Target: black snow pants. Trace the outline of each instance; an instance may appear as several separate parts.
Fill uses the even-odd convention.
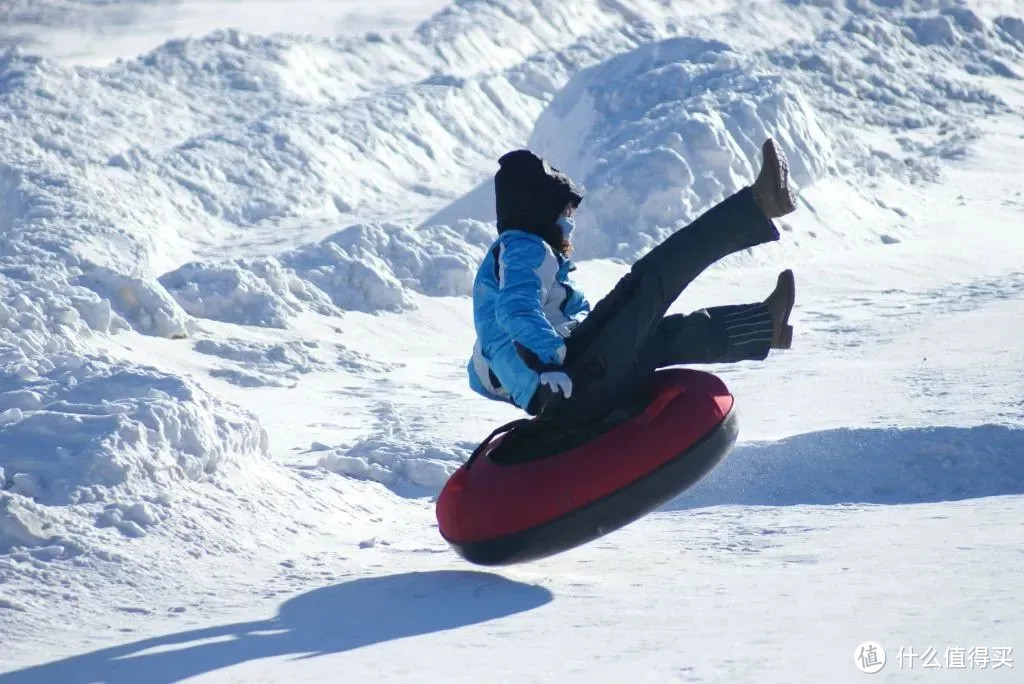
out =
[[[780,238],[777,229],[756,204],[750,187],[735,193],[662,242],[634,264],[629,271],[566,340],[567,352],[564,368],[575,384],[569,400],[541,385],[526,411],[569,427],[583,427],[600,420],[639,390],[657,367],[693,363],[716,363],[764,359],[769,352],[772,333],[771,317],[763,303],[708,308],[689,315],[664,315],[686,286],[713,263],[730,254]]]

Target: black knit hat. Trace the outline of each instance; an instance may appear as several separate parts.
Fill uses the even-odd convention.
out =
[[[561,235],[554,223],[568,203],[579,206],[583,199],[582,191],[569,177],[552,166],[531,151],[523,149],[509,152],[499,159],[500,168],[494,178],[496,202],[497,226],[499,234],[508,229],[515,229],[537,234],[543,238],[557,251],[561,242]]]

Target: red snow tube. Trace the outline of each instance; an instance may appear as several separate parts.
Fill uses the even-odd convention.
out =
[[[482,565],[501,565],[545,557],[593,540],[638,519],[697,482],[729,453],[738,433],[731,395],[722,381],[709,373],[683,369],[660,370],[653,377],[645,410],[586,443],[548,457],[521,463],[498,463],[490,456],[505,434],[486,446],[471,465],[465,464],[452,475],[438,497],[436,512],[441,534],[463,558]]]

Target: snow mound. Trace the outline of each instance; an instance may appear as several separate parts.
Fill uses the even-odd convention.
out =
[[[446,444],[439,445],[426,440],[405,424],[397,409],[386,404],[377,411],[384,424],[378,433],[351,446],[331,448],[321,444],[314,444],[310,450],[323,451],[318,463],[322,468],[340,474],[381,483],[402,496],[422,496],[436,494],[455,470],[469,457],[476,445],[468,443]]]
[[[125,361],[96,350],[102,335],[130,330],[129,318],[141,332],[172,337],[184,334],[184,314],[162,289],[147,281],[92,267],[76,277],[30,250],[13,249],[4,256],[5,265],[0,280],[0,499],[4,499],[0,549],[47,543],[59,537],[63,549],[95,548],[94,523],[102,505],[133,506],[143,497],[158,501],[188,482],[224,482],[264,457],[268,448],[264,432],[253,416],[216,398],[191,381],[171,373]],[[136,536],[143,523],[127,519],[115,527]]]
[[[301,311],[308,310],[327,315],[339,313],[324,293],[299,277],[274,257],[266,257],[252,260],[241,259],[220,263],[192,262],[160,277],[159,281],[183,310],[196,317],[247,325],[281,328],[287,327],[290,318]]]
[[[969,428],[937,427],[914,429],[841,429],[796,436],[775,442],[741,444],[721,464],[691,490],[666,505],[666,509],[692,508],[716,505],[773,505],[860,503],[895,504],[933,502],[1024,493],[1024,430],[992,424]]]
[[[214,369],[211,374],[234,384],[247,387],[264,386],[293,386],[301,375],[330,369],[330,365],[314,354],[318,345],[314,342],[304,343],[293,341],[277,343],[265,343],[235,339],[223,340],[204,339],[194,343],[194,351],[219,358],[232,363],[231,367]]]
[[[758,173],[761,140],[773,135],[787,150],[795,186],[808,185],[834,167],[832,144],[799,88],[781,76],[765,71],[721,42],[682,38],[646,45],[579,74],[563,89],[538,121],[529,145],[554,159],[589,189],[586,212],[581,212],[579,255],[631,258],[653,246],[715,202],[747,185]]]
[[[268,450],[266,435],[252,415],[224,403],[187,380],[157,371],[99,358],[68,357],[61,361],[43,360],[36,374],[6,375],[4,386],[14,388],[0,394],[0,469],[3,473],[0,498],[13,500],[6,508],[8,517],[22,521],[17,525],[10,521],[0,528],[35,529],[13,510],[34,510],[33,516],[46,520],[53,508],[76,504],[107,504],[123,508],[121,520],[130,520],[140,528],[156,522],[160,516],[124,515],[142,495],[158,500],[179,483],[212,481],[244,470],[254,459],[263,460]],[[0,538],[0,550],[25,543],[25,534],[12,532]],[[103,512],[97,522],[110,521],[113,514]],[[78,509],[80,515],[90,515],[90,507]]]
[[[422,493],[438,492],[461,462],[467,459],[472,449],[460,449],[457,453],[425,443],[390,437],[374,437],[362,441],[353,447],[329,453],[321,458],[320,466],[335,473],[382,483],[398,493],[407,494],[411,491]]]
[[[101,266],[89,270],[77,278],[76,283],[91,289],[107,301],[116,312],[130,323],[135,330],[144,334],[177,339],[187,337],[188,315],[159,283],[137,277],[123,275]]]
[[[814,42],[768,52],[769,61],[781,70],[791,70],[812,97],[815,106],[838,124],[875,125],[902,137],[925,128],[940,138],[970,129],[970,118],[1006,110],[1007,106],[980,81],[968,77],[978,75],[1020,78],[1021,74],[1012,65],[1019,64],[1024,53],[1011,36],[999,28],[1006,18],[1001,18],[990,24],[969,9],[949,6],[927,14],[870,12],[851,14],[841,27],[824,30]],[[940,25],[947,38],[936,41],[935,32]],[[921,152],[923,148],[905,148],[909,151]],[[893,173],[893,165],[884,169]]]
[[[202,38],[173,40],[147,54],[103,68],[70,68],[11,49],[0,51],[0,95],[7,115],[1,118],[0,225],[20,255],[43,256],[73,271],[102,267],[132,278],[151,279],[193,261],[217,261],[273,255],[323,238],[323,225],[422,220],[474,185],[501,153],[522,143],[547,102],[575,72],[638,44],[682,30],[674,21],[691,13],[650,0],[623,5],[582,0],[571,3],[462,3],[436,15],[413,34],[330,40],[278,35],[264,38],[226,29]],[[276,326],[287,312],[266,312]]]
[[[11,187],[12,200],[0,212],[15,230],[12,239],[40,247],[71,264],[83,262],[149,278],[196,257],[210,258],[245,243],[262,253],[309,242],[309,231],[326,221],[370,219],[430,212],[474,180],[479,165],[526,130],[543,105],[537,96],[514,88],[507,73],[477,73],[476,55],[438,54],[439,46],[419,37],[332,41],[282,36],[264,38],[233,31],[219,31],[204,38],[171,41],[145,56],[101,69],[69,69],[10,48],[0,52],[0,94],[10,115],[0,122],[0,144],[5,151],[0,188]],[[62,225],[60,240],[49,240],[56,224]],[[437,72],[462,75],[436,79]]]
[[[868,195],[877,178],[889,177],[911,182],[937,180],[940,160],[962,156],[977,134],[971,120],[1009,108],[974,75],[1019,79],[1024,53],[1016,17],[997,17],[992,23],[955,4],[883,3],[843,7],[831,2],[827,11],[832,21],[810,39],[754,50],[716,40],[683,37],[651,42],[577,72],[556,94],[537,122],[527,145],[582,182],[588,194],[578,218],[577,256],[633,259],[725,196],[752,181],[759,164],[759,144],[766,136],[776,137],[788,154],[795,186],[805,188],[828,176],[849,184],[858,195]],[[493,187],[490,179],[425,222],[447,222],[466,217],[494,221]],[[900,241],[900,237],[878,235],[851,213],[852,231],[821,224],[814,231],[842,242]],[[822,2],[792,2],[818,8]]]
[[[266,450],[263,434],[251,416],[242,411],[232,410],[189,381],[156,371],[130,367],[99,359],[72,359],[0,396],[0,402],[5,408],[0,421],[1,462],[8,479],[20,473],[34,477],[40,488],[32,494],[46,503],[61,504],[89,499],[94,485],[134,489],[150,484],[183,479],[199,480],[226,467],[236,467],[252,456],[261,456]]]
[[[419,230],[393,223],[351,225],[321,241],[272,257],[255,260],[237,260],[226,263],[190,263],[159,278],[186,311],[194,316],[251,325],[285,328],[292,316],[305,310],[330,315],[345,310],[372,312],[382,310],[396,311],[411,308],[409,291],[436,296],[469,295],[476,266],[493,236],[492,229],[478,222],[466,220],[451,226],[433,226]]]
[[[344,309],[366,311],[409,308],[407,290],[434,296],[464,295],[470,293],[476,266],[492,238],[492,230],[478,222],[463,221],[454,226],[433,226],[420,230],[404,225],[389,223],[350,226],[318,243],[300,248],[282,256],[282,261],[330,296],[337,306]]]

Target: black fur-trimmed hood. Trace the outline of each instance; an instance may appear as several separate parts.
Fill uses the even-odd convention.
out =
[[[510,229],[522,230],[540,236],[558,253],[562,235],[554,222],[569,202],[578,207],[583,199],[582,191],[572,179],[529,150],[522,149],[509,152],[499,159],[499,169],[494,178],[498,234]]]

